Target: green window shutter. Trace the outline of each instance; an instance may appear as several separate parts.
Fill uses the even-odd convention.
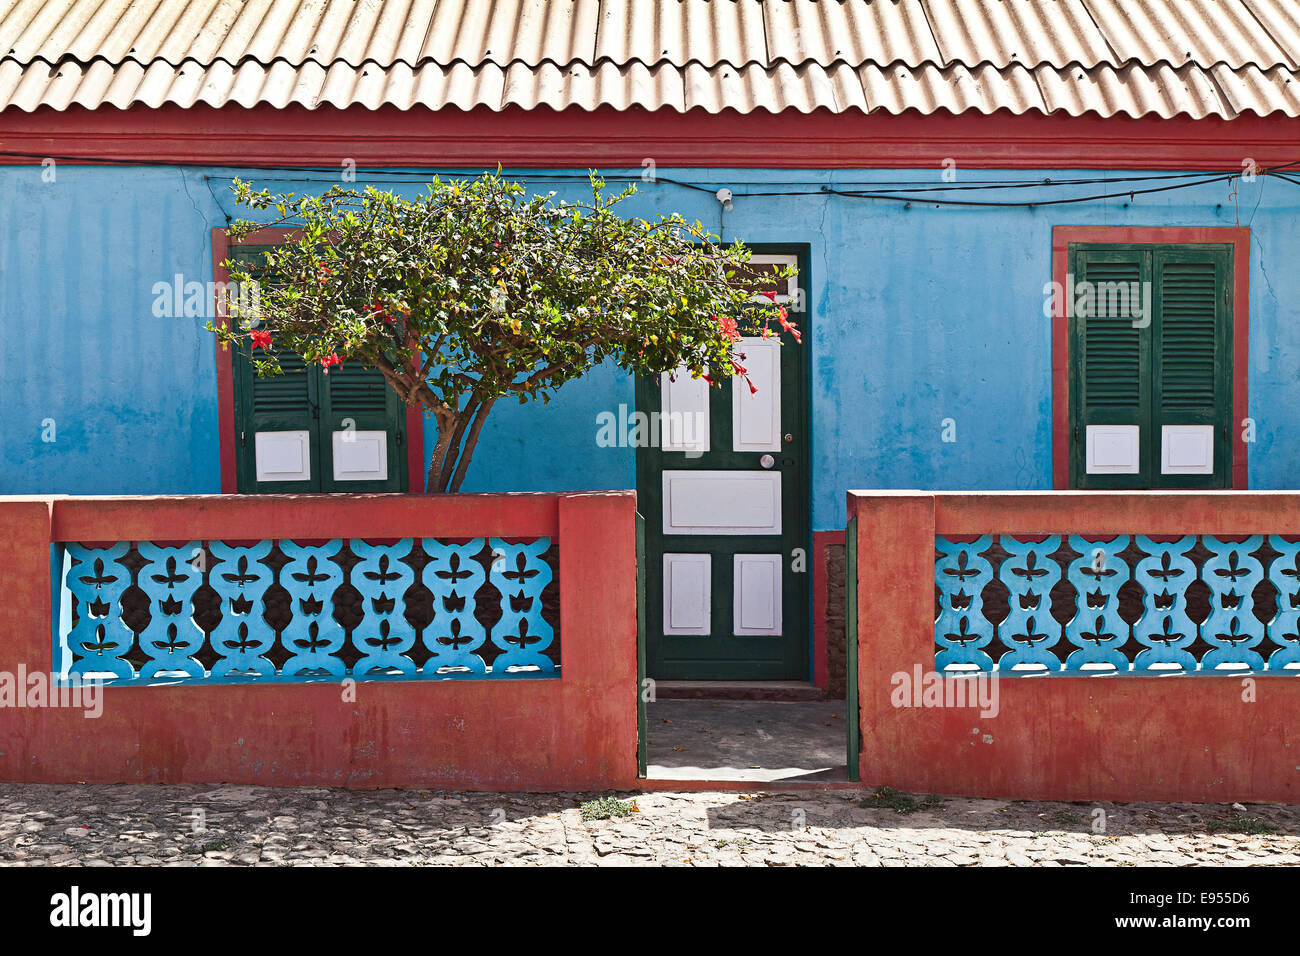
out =
[[[1148,488],[1152,472],[1149,447],[1151,387],[1150,333],[1133,314],[1132,290],[1141,290],[1150,277],[1151,255],[1137,247],[1071,249],[1070,261],[1074,287],[1066,290],[1072,314],[1071,415],[1071,467],[1073,488]],[[1079,293],[1090,288],[1091,296]]]
[[[404,408],[378,371],[353,362],[333,367],[327,375],[319,366],[306,367],[300,357],[284,352],[277,354],[284,374],[268,377],[256,376],[246,342],[234,354],[237,479],[240,493],[363,492],[406,491],[408,487]],[[268,246],[246,245],[233,248],[229,258],[243,262],[254,275]]]
[[[321,422],[322,486],[325,491],[392,492],[407,490],[405,417],[404,408],[379,371],[350,361],[320,376],[323,401]]]
[[[285,353],[279,355],[283,375],[258,378],[253,369],[246,343],[241,344],[235,355],[236,403],[236,447],[239,490],[246,493],[296,493],[322,490],[317,410],[318,404],[316,377],[297,356]]]
[[[284,374],[270,377],[258,377],[253,368],[249,342],[240,342],[233,357],[235,388],[236,452],[238,490],[243,493],[299,493],[321,491],[320,455],[317,420],[319,400],[316,378],[299,357],[286,353],[277,353]],[[231,248],[229,258],[244,265],[255,278],[261,271],[263,254],[270,246],[245,245]]]
[[[1070,318],[1070,458],[1072,488],[1229,488],[1231,483],[1232,249],[1225,245],[1072,244],[1069,253],[1069,270],[1076,286],[1067,295],[1091,294]]]
[[[1156,300],[1154,335],[1156,340],[1154,385],[1155,467],[1159,487],[1184,488],[1230,488],[1231,430],[1231,324],[1227,321],[1231,310],[1229,252],[1224,246],[1190,246],[1158,248],[1154,253]]]

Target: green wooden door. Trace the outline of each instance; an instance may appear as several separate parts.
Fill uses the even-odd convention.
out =
[[[645,590],[647,672],[650,678],[708,680],[809,679],[809,595],[807,348],[785,333],[779,343],[748,337],[737,344],[758,392],[752,395],[742,377],[715,389],[685,376],[637,382],[637,411],[650,419],[654,445],[637,444],[637,488],[646,531]],[[796,312],[798,280],[791,280],[781,295],[799,327],[807,326],[807,312]],[[805,277],[807,263],[785,252]],[[781,254],[762,251],[762,258],[781,260]]]
[[[404,407],[378,371],[349,362],[326,371],[318,366],[307,367],[297,355],[278,353],[283,374],[258,378],[253,369],[247,341],[234,350],[234,366],[237,482],[241,493],[359,492],[406,492],[408,484]],[[232,257],[244,260],[255,275],[264,246],[242,246],[232,251]]]
[[[1070,332],[1070,486],[1078,488],[1231,488],[1232,456],[1232,247],[1218,244],[1152,245],[1079,243],[1070,246],[1071,303]]]

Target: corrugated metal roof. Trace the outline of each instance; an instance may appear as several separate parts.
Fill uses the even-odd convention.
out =
[[[995,110],[1142,115],[1235,116],[1243,112],[1300,114],[1300,4],[1295,0],[0,0],[0,108],[209,103],[462,107],[598,106],[722,110]]]

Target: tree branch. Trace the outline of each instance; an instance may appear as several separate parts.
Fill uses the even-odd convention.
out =
[[[461,452],[463,436],[480,403],[478,397],[472,395],[466,404],[465,408],[457,415],[457,420],[450,447],[450,452],[447,456],[440,472],[440,485],[445,488],[454,471],[455,466]]]
[[[454,493],[459,491],[469,465],[482,428],[488,413],[495,402],[495,398],[489,398],[481,404],[475,416],[473,425],[466,441],[453,481],[449,490]]]

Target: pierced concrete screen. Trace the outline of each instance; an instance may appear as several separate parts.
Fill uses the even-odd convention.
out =
[[[238,544],[210,541],[165,546],[141,541],[94,547],[71,543],[58,546],[60,607],[56,622],[54,669],[64,679],[148,684],[407,679],[559,677],[558,588],[551,538],[516,541],[494,538],[447,541],[425,538],[373,544],[357,539],[304,543],[281,539]]]

